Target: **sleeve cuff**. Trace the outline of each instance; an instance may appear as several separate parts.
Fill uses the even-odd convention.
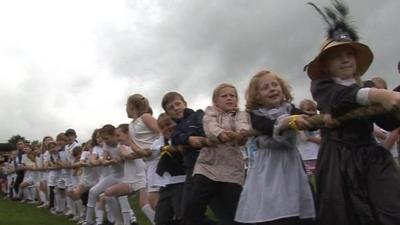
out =
[[[282,131],[281,129],[282,125],[282,119],[285,117],[290,116],[287,114],[285,114],[278,117],[274,126],[273,135],[273,139],[278,142],[284,144],[289,147],[293,147],[295,144],[295,142],[296,132],[292,130],[286,130]]]
[[[356,96],[356,100],[358,104],[363,105],[370,105],[370,101],[368,97],[369,93],[369,92],[371,88],[362,88],[357,92]]]

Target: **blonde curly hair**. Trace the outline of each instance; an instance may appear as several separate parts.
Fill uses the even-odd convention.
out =
[[[264,107],[263,102],[259,93],[260,88],[259,83],[260,79],[265,76],[270,76],[274,78],[278,81],[280,86],[281,86],[284,97],[284,101],[290,102],[294,99],[291,93],[291,88],[289,84],[275,73],[267,70],[263,70],[254,75],[250,81],[249,85],[246,92],[246,110],[249,110],[248,111]]]

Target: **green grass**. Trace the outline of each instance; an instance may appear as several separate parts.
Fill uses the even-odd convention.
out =
[[[38,209],[33,205],[5,200],[1,196],[0,203],[0,225],[48,225],[52,224],[63,225],[70,225],[77,224],[70,221],[66,218],[62,216],[54,215],[50,214],[49,210],[42,209]]]
[[[0,225],[64,225],[76,225],[76,223],[68,220],[66,217],[59,215],[54,215],[50,213],[48,209],[39,209],[34,205],[23,203],[16,202],[9,200],[4,200],[0,194]],[[130,197],[130,202],[137,217],[138,223],[141,225],[152,225],[141,211],[136,198],[134,197]]]
[[[25,203],[21,203],[9,200],[4,200],[2,195],[0,195],[0,225],[76,225],[76,223],[68,220],[65,216],[59,215],[54,215],[50,213],[48,209],[39,209],[35,207],[37,206]],[[131,205],[136,215],[139,225],[151,225],[147,218],[140,209],[137,198],[136,196],[130,196],[129,199]],[[212,212],[209,208],[206,213],[209,218],[216,219]]]

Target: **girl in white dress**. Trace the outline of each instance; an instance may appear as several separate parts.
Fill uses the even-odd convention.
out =
[[[151,145],[160,137],[160,130],[158,126],[157,121],[152,115],[152,110],[147,99],[143,96],[139,94],[133,94],[127,99],[126,109],[128,117],[133,119],[129,126],[129,133],[131,140],[127,143],[136,154],[143,159],[146,164],[147,190],[148,194],[148,200],[150,204],[142,207],[142,211],[149,217],[153,217],[152,222],[154,219],[154,211],[158,202],[159,194],[158,195],[159,188],[157,185],[160,176],[155,173],[159,158],[151,153]]]
[[[251,117],[252,127],[260,133],[255,139],[256,149],[254,156],[254,162],[248,174],[240,198],[236,213],[235,220],[242,223],[271,224],[303,224],[304,220],[315,217],[314,203],[311,188],[308,182],[308,178],[303,168],[301,157],[296,147],[296,131],[300,129],[307,129],[310,125],[306,120],[306,115],[296,115],[302,112],[289,103],[292,99],[289,87],[284,81],[275,74],[269,71],[260,71],[251,80],[247,92],[247,100],[246,107]]]
[[[49,205],[48,194],[47,182],[48,172],[45,168],[45,165],[46,153],[48,150],[48,144],[54,139],[50,136],[45,136],[42,141],[41,152],[39,158],[39,160],[37,160],[38,167],[41,167],[40,176],[39,195],[42,196],[43,200],[43,204],[37,207],[40,208],[46,207]]]
[[[316,165],[318,153],[321,141],[320,132],[319,130],[315,130],[311,131],[300,131],[298,137],[297,142],[297,146],[301,155],[307,175],[309,175],[310,179],[314,179],[316,169]],[[299,107],[302,111],[310,115],[314,115],[317,114],[317,107],[316,103],[309,99],[305,99],[300,102]]]
[[[22,157],[22,162],[25,173],[24,178],[22,183],[20,184],[18,193],[20,199],[24,194],[24,200],[33,201],[34,199],[34,190],[35,172],[34,170],[36,166],[36,157],[30,145],[25,145],[24,150],[25,154]]]
[[[118,143],[116,139],[115,132],[115,127],[109,124],[104,126],[100,131],[100,135],[104,141],[103,148],[103,158],[99,158],[103,166],[110,166],[110,174],[100,179],[98,183],[91,188],[90,188],[87,206],[86,219],[85,225],[91,225],[95,224],[94,218],[95,214],[95,210],[96,202],[97,198],[109,187],[115,184],[120,182],[123,175],[123,166],[120,162],[120,159],[117,152],[117,147]],[[118,208],[118,206],[114,198],[106,199],[107,203],[110,207],[110,211],[113,210],[110,214],[114,215],[118,214],[114,211]]]
[[[136,154],[131,148],[123,143],[129,143],[130,138],[128,124],[120,124],[116,130],[116,136],[119,143],[118,148],[118,153],[121,158],[124,162],[124,176],[121,182],[110,187],[104,193],[106,197],[118,197],[121,209],[122,217],[124,225],[129,225],[133,222],[137,222],[131,220],[132,214],[131,216],[132,211],[127,196],[136,192],[139,193],[139,206],[144,207],[148,202],[146,196],[146,179],[145,168],[146,166],[141,157]],[[151,216],[149,219],[150,220],[154,219]]]

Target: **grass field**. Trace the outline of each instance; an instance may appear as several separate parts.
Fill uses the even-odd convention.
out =
[[[48,209],[39,209],[34,205],[23,203],[16,202],[9,200],[4,200],[2,195],[0,195],[0,225],[76,225],[76,223],[69,221],[66,217],[59,215],[54,215],[50,213]],[[140,209],[136,196],[130,196],[129,200],[134,211],[136,215],[139,225],[152,225],[147,219]],[[206,213],[209,218],[215,219],[215,217],[209,208]],[[315,177],[313,176],[310,180],[312,185],[315,191]]]
[[[0,195],[0,225],[76,225],[76,223],[69,221],[66,217],[59,215],[54,215],[50,213],[48,209],[39,209],[32,205],[24,203],[21,203],[3,199],[3,196]],[[131,197],[130,200],[132,206],[136,214],[138,221],[140,225],[151,225],[151,224],[139,209],[138,203],[135,197]]]

